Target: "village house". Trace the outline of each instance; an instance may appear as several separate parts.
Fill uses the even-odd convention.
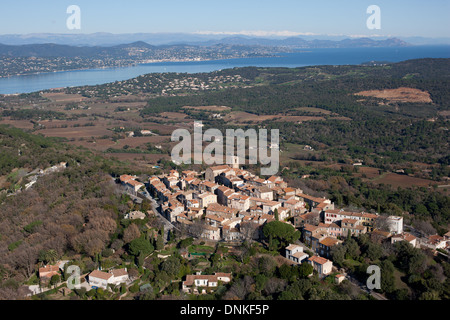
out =
[[[393,244],[399,241],[405,241],[409,243],[414,247],[417,247],[417,238],[411,234],[409,233],[403,232],[405,233],[393,235],[391,238],[391,243]]]
[[[341,241],[330,237],[326,237],[322,239],[318,242],[318,243],[315,250],[316,253],[323,257],[330,258],[331,255],[330,252],[333,246],[334,246],[343,242]]]
[[[134,194],[136,194],[140,189],[145,187],[146,186],[142,183],[134,180],[128,180],[125,184],[126,189],[131,193]]]
[[[281,208],[281,202],[273,201],[268,201],[262,204],[263,209],[263,213],[266,214],[273,214],[275,210],[276,209]]]
[[[331,201],[328,199],[310,196],[303,193],[297,193],[296,196],[300,198],[300,200],[304,201],[310,208],[310,209],[314,208],[320,204],[322,203],[329,204],[331,205]]]
[[[403,232],[403,217],[395,216],[389,216],[387,219],[388,224],[389,228],[389,231],[394,234],[402,234]]]
[[[206,225],[203,229],[201,234],[201,238],[204,238],[210,240],[221,240],[221,234],[220,229],[221,228],[217,227]]]
[[[185,178],[192,177],[196,177],[198,173],[196,171],[190,170],[184,170],[186,171],[182,171],[182,177]]]
[[[273,194],[273,190],[265,186],[262,187],[256,188],[255,188],[253,196],[258,198],[266,200],[270,200],[270,201],[274,199]]]
[[[115,269],[108,272],[97,270],[92,271],[88,276],[88,281],[91,286],[100,288],[107,289],[108,285],[117,285],[122,283],[126,283],[129,279],[127,269],[126,268],[122,269]]]
[[[303,228],[306,224],[313,225],[318,225],[320,221],[320,214],[316,212],[306,212],[306,213],[298,215],[294,215],[294,223],[295,227],[299,228]]]
[[[231,281],[231,273],[215,273],[212,275],[187,275],[186,280],[182,282],[182,291],[186,293],[201,294],[206,294],[207,290],[211,291],[217,288],[220,282],[227,283]]]
[[[365,226],[361,225],[361,221],[356,219],[348,219],[346,218],[341,220],[341,228],[342,236],[346,238],[349,234],[353,236],[358,236],[367,232],[367,228]]]
[[[216,177],[217,177],[222,173],[227,172],[227,175],[234,175],[234,170],[233,172],[232,168],[227,165],[219,165],[221,166],[208,167],[205,172],[205,180],[212,182],[216,182]]]
[[[173,187],[177,186],[179,182],[179,178],[175,176],[165,176],[162,181],[168,189],[172,189]]]
[[[146,216],[144,212],[138,211],[133,211],[129,213],[127,213],[124,217],[124,219],[128,219],[133,220],[138,219],[142,220],[145,219]]]
[[[286,208],[280,207],[274,210],[277,210],[279,219],[281,221],[283,221],[289,218],[290,216],[290,210]]]
[[[223,206],[217,203],[211,203],[206,209],[206,214],[213,214],[224,217],[228,217],[231,218],[236,217],[239,212],[239,210],[234,208]]]
[[[222,238],[226,241],[231,241],[229,242],[237,241],[241,241],[244,239],[244,235],[242,234],[238,228],[232,227],[229,225],[224,225],[222,229]]]
[[[446,232],[448,233],[445,233],[443,237],[444,237],[444,240],[450,240],[450,231]]]
[[[421,245],[422,247],[429,248],[434,250],[438,249],[442,249],[446,248],[447,244],[447,240],[444,239],[444,237],[437,235],[431,235],[426,238],[422,240]]]
[[[229,188],[225,186],[219,186],[215,191],[216,196],[217,194],[217,202],[222,205],[227,206],[228,204],[228,199],[233,193],[234,195],[234,190]]]
[[[39,277],[42,282],[47,282],[55,275],[60,275],[60,269],[59,264],[54,264],[56,265],[47,265],[44,267],[39,268],[38,273],[39,273]]]
[[[200,202],[196,199],[189,199],[191,200],[186,200],[186,207],[189,208],[200,208]]]
[[[265,184],[267,187],[272,188],[276,186],[277,186],[281,188],[285,188],[287,187],[287,183],[282,180],[284,179],[278,176],[272,176],[267,179],[266,178]]]
[[[335,277],[335,283],[337,284],[341,284],[346,278],[344,274],[336,274]]]
[[[211,226],[216,227],[221,227],[221,226],[223,222],[228,220],[228,219],[212,214],[206,214],[205,219],[206,223]]]
[[[319,277],[323,277],[331,273],[333,265],[331,261],[325,258],[317,256],[313,256],[308,259],[308,261],[318,273]]]
[[[303,201],[292,199],[285,201],[280,201],[282,202],[282,206],[290,210],[294,216],[295,215],[300,214],[306,211],[305,207],[305,203]]]
[[[217,203],[217,195],[214,194],[209,192],[205,192],[205,193],[195,195],[196,198],[199,202],[199,207],[201,208],[205,208],[209,206],[210,204]]]
[[[179,178],[180,176],[178,171],[173,169],[171,171],[170,169],[169,175],[171,176],[175,176],[173,177]]]
[[[247,211],[250,207],[250,197],[236,193],[234,193],[228,197],[228,206],[232,208],[236,209],[240,211]]]
[[[355,212],[347,212],[341,209],[342,210],[324,210],[324,222],[328,224],[331,223],[341,221],[344,219],[358,220],[358,225],[366,227],[366,232],[370,232],[374,230],[375,222],[379,217],[379,215],[362,212],[363,213]],[[342,234],[346,237],[346,232]],[[342,228],[342,223],[341,226]]]
[[[287,247],[286,248],[285,257],[290,260],[298,264],[300,264],[306,259],[310,256],[304,252],[303,251],[303,247],[299,245],[293,244],[291,244]]]
[[[215,193],[215,190],[219,188],[219,186],[218,184],[205,180],[207,181],[203,181],[199,186],[200,191],[204,191],[212,193]]]

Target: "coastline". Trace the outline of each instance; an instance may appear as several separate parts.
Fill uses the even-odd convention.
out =
[[[201,62],[216,61],[238,59],[266,58],[279,57],[278,53],[277,55],[266,55],[247,57],[226,57],[218,59],[164,59],[156,60],[150,59],[138,61],[131,63],[118,66],[109,66],[85,68],[80,68],[57,70],[45,72],[36,72],[26,73],[4,76],[0,75],[0,79],[8,79],[16,77],[20,77],[36,75],[41,75],[59,73],[75,71],[92,70],[101,70],[119,68],[123,68],[149,64],[166,63],[191,62]]]

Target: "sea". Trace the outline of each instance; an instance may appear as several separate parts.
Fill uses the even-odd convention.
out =
[[[171,62],[149,63],[126,67],[99,69],[92,69],[56,72],[17,76],[6,78],[0,78],[0,94],[8,94],[27,93],[55,88],[102,84],[130,79],[144,74],[173,72],[180,73],[202,73],[231,68],[252,66],[261,67],[290,67],[288,68],[319,65],[356,65],[372,61],[393,62],[422,58],[450,58],[450,46],[410,46],[406,47],[358,48],[334,48],[304,49],[289,53],[283,53],[273,57],[243,58],[205,61]]]

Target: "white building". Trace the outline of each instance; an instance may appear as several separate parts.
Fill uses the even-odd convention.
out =
[[[387,220],[389,226],[389,230],[391,233],[398,234],[402,234],[403,232],[403,217],[395,216],[389,216]]]
[[[310,256],[307,254],[303,252],[303,247],[299,245],[291,244],[286,248],[286,252],[285,254],[286,258],[299,264],[300,264],[306,259]]]
[[[220,281],[227,283],[231,281],[231,273],[216,273],[213,275],[187,275],[186,280],[182,282],[182,288],[183,292],[189,293],[200,294],[206,293],[206,288],[210,289],[216,289]]]
[[[88,281],[91,286],[107,289],[109,284],[116,285],[127,282],[129,278],[126,267],[123,269],[115,269],[108,272],[101,271],[99,270],[95,270],[88,275]]]

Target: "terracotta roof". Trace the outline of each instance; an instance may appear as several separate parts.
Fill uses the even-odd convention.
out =
[[[208,219],[220,222],[224,221],[224,218],[218,216],[214,214],[208,214],[204,217],[207,219]]]
[[[140,187],[144,186],[144,184],[134,180],[130,180],[126,182],[126,183],[136,187],[137,186],[142,186]]]
[[[325,207],[330,204],[324,202],[320,203],[315,207],[320,209]]]
[[[308,231],[313,232],[318,229],[318,227],[313,225],[307,224],[305,224],[303,228],[304,230]]]
[[[236,214],[240,211],[239,210],[221,205],[217,203],[213,203],[209,205],[206,210],[208,211],[224,213],[231,214],[235,215]]]
[[[47,266],[40,268],[39,267],[39,271],[40,277],[46,277],[51,276],[58,273],[59,271],[59,265],[47,265]],[[43,275],[47,273],[50,273],[50,275]]]
[[[355,219],[351,219],[345,218],[346,219],[342,219],[342,223],[345,223],[354,224],[358,222],[359,221]]]
[[[128,275],[128,273],[126,269],[124,268],[120,268],[122,269],[115,269],[111,270],[111,274],[112,273],[114,277],[125,276],[123,275]]]
[[[336,245],[339,241],[336,239],[329,237],[327,237],[319,241],[319,243],[325,246],[330,247]]]
[[[231,168],[227,165],[220,165],[222,166],[209,167],[209,169],[211,169],[213,171],[230,170]]]
[[[295,252],[297,253],[293,254],[294,257],[299,258],[299,259],[304,257],[307,256],[308,256],[308,254],[304,252]]]
[[[204,185],[210,188],[217,187],[219,186],[215,183],[208,181],[203,181],[203,185]]]
[[[322,265],[328,262],[329,260],[322,257],[317,256],[313,256],[308,259],[308,260],[318,264],[321,264]]]
[[[439,243],[439,242],[444,240],[445,239],[441,236],[437,235],[432,235],[427,238],[431,241],[429,242],[435,243]]]
[[[129,175],[123,174],[125,175],[121,175],[120,178],[120,180],[123,182],[127,182],[134,179],[135,178]]]
[[[315,202],[320,203],[324,201],[324,199],[322,198],[320,198],[304,194],[305,193],[300,193],[296,195],[298,195],[298,196],[306,199],[311,200]]]
[[[295,244],[291,244],[287,247],[286,248],[287,250],[291,250],[291,251],[296,248],[298,247],[302,247],[300,246]]]
[[[89,277],[93,277],[101,279],[106,280],[110,279],[113,275],[113,274],[105,272],[98,270],[93,270],[89,275]]]
[[[406,233],[405,231],[405,233],[393,236],[392,238],[400,238],[406,241],[410,242],[416,239],[416,237],[409,233]]]
[[[208,282],[218,282],[218,278],[221,277],[226,277],[231,278],[231,274],[229,273],[217,273],[213,275],[187,275],[185,281],[183,281],[183,285],[187,286],[191,286],[193,285],[195,280],[197,279],[202,280],[208,280]]]

